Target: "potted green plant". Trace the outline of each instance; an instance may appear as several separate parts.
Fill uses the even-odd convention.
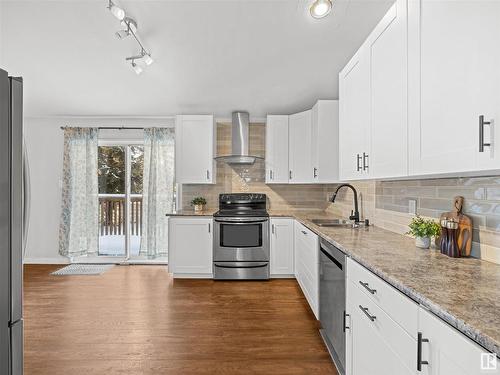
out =
[[[415,237],[415,245],[420,248],[428,249],[430,246],[432,236],[438,236],[440,233],[440,225],[431,219],[425,219],[417,215],[417,216],[412,219],[409,225],[409,232],[405,233]]]
[[[192,205],[194,206],[194,210],[196,213],[200,213],[203,212],[204,208],[204,207],[207,203],[207,202],[205,198],[200,196],[201,197],[196,197],[192,199],[191,204]]]

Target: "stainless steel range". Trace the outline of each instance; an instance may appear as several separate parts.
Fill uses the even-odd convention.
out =
[[[214,244],[213,248],[214,272],[214,279],[240,279],[265,280],[269,279],[269,260],[270,256],[269,245],[269,216],[266,209],[266,194],[236,193],[234,194],[219,194],[219,211],[214,214]]]

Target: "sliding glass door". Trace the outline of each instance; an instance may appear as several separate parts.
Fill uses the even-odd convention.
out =
[[[98,253],[100,257],[113,257],[126,259],[138,258],[139,254],[142,226],[142,200],[144,153],[144,147],[139,144],[118,144],[106,143],[98,146],[99,216],[99,248]]]

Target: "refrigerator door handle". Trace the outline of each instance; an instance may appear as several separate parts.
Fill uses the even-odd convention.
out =
[[[25,258],[26,252],[27,237],[28,233],[30,212],[31,208],[31,187],[30,174],[29,163],[26,146],[23,140],[23,259]]]

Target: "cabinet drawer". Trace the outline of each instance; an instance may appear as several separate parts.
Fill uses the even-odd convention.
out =
[[[393,354],[391,355],[392,359],[386,358],[392,362],[386,364],[387,369],[392,369],[397,365],[401,366],[401,364],[409,370],[414,370],[416,357],[416,339],[412,337],[399,325],[355,284],[349,281],[347,288],[348,288],[349,308],[350,312],[366,323],[370,325],[383,342],[388,346]],[[411,373],[414,371],[399,371],[398,374]],[[356,331],[357,327],[354,321],[352,329]],[[391,374],[395,371],[386,371]],[[358,356],[363,353],[357,353]]]
[[[379,307],[383,309],[391,318],[405,329],[412,337],[416,338],[418,318],[418,305],[393,287],[365,268],[353,260],[348,259],[347,275],[349,280],[359,288],[370,299],[377,303]]]
[[[318,236],[313,232],[300,223],[296,222],[297,239],[301,241],[308,249],[317,249],[318,247]],[[316,257],[316,263],[317,261],[317,255]]]

